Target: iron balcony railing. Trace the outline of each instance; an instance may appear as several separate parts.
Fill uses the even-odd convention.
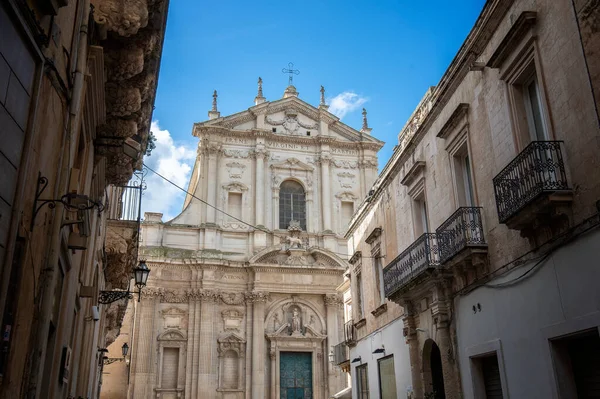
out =
[[[444,263],[452,258],[464,249],[468,247],[481,247],[487,245],[485,241],[480,207],[460,207],[436,230],[437,240],[439,250],[440,264]]]
[[[339,365],[345,362],[349,361],[349,348],[346,342],[342,342],[334,346],[334,364]]]
[[[110,206],[109,219],[125,221],[134,221],[139,222],[141,217],[141,199],[143,188],[140,184],[139,186],[113,186],[109,201]]]
[[[353,319],[349,319],[346,323],[345,321],[344,329],[345,339],[346,343],[354,343],[356,340],[356,326],[355,328]]]
[[[385,296],[389,297],[397,291],[405,286],[422,273],[427,270],[439,266],[439,253],[437,241],[435,233],[426,233],[422,235],[405,250],[389,263],[383,271],[384,277],[384,282]]]
[[[544,192],[552,192],[570,189],[568,185],[563,156],[561,151],[562,141],[536,141],[531,143],[506,166],[493,180],[496,202],[500,223],[504,223]]]

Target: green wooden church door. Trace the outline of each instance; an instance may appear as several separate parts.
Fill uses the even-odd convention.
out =
[[[307,352],[280,352],[280,399],[312,399],[312,354]]]

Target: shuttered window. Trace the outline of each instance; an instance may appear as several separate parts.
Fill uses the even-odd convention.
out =
[[[369,399],[369,395],[368,372],[368,368],[367,364],[366,364],[356,367],[358,399]]]
[[[378,360],[379,372],[379,376],[381,399],[397,399],[396,384],[394,368],[394,361],[393,356],[389,356]]]
[[[179,363],[179,348],[164,348],[163,351],[162,374],[161,388],[165,389],[172,389],[177,388],[178,367]]]
[[[485,389],[486,399],[503,399],[503,397],[498,359],[496,354],[492,354],[494,355],[483,357],[481,360],[481,365]]]

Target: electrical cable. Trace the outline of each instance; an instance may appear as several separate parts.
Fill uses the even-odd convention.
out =
[[[256,226],[252,224],[234,216],[219,208],[196,196],[159,173],[145,163],[143,163],[143,166],[156,175],[193,198],[227,216],[243,224],[255,229],[271,235],[278,238],[285,239],[286,236],[279,235],[262,227]],[[344,253],[338,253],[333,251],[327,250],[329,252],[347,257],[346,261],[350,259],[351,255]],[[369,258],[374,259],[378,257],[365,256],[361,255],[362,258]],[[325,249],[320,247],[319,247],[316,248]]]

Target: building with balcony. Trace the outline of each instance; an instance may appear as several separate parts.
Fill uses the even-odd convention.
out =
[[[135,261],[140,208],[124,187],[141,166],[147,145],[166,24],[168,1],[64,0],[7,0],[0,3],[0,316],[3,340],[0,344],[0,398],[98,398],[106,348],[118,335],[126,305],[125,301],[104,305],[99,302],[102,291],[127,289]]]
[[[406,345],[410,364],[408,384],[400,375],[395,382],[398,391],[407,390],[411,398],[591,397],[600,375],[600,306],[597,250],[600,246],[600,158],[598,105],[599,69],[597,58],[599,9],[596,2],[490,0],[437,86],[429,89],[402,131],[392,157],[376,181],[370,195],[357,210],[347,233],[349,252],[355,253],[351,281],[358,349],[365,338],[379,348],[378,338],[368,334],[382,330],[381,346]],[[383,375],[371,372],[372,361],[365,372],[352,363],[353,398],[385,397],[373,387]],[[402,337],[386,338],[384,332],[397,319],[402,321]],[[380,328],[378,319],[392,310],[394,315]],[[378,258],[383,266],[379,277]]]

